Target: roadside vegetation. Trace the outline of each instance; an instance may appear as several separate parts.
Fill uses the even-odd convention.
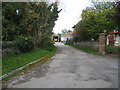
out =
[[[78,43],[85,42],[99,42],[99,34],[101,33],[105,33],[106,37],[109,33],[110,32],[114,32],[114,30],[118,30],[119,32],[120,26],[120,1],[119,3],[115,2],[105,2],[107,1],[99,2],[101,1],[94,2],[94,0],[93,0],[92,5],[88,7],[83,10],[81,15],[82,19],[75,25],[73,26],[74,30],[73,35],[74,35],[73,39],[69,40],[68,40],[66,44],[67,44],[73,47],[78,48],[89,53],[96,53],[99,51],[95,50],[91,49],[93,48],[89,48],[85,46],[84,47],[79,45],[80,46],[75,46],[74,43],[80,42]],[[106,52],[109,53],[118,53],[118,52],[120,49],[120,47],[116,47],[113,45],[110,45],[106,46]]]
[[[94,54],[98,54],[98,50],[95,50],[90,48],[77,46],[78,45],[69,44],[65,44],[75,48],[83,51],[89,53]]]
[[[28,63],[41,58],[42,57],[49,58],[55,54],[56,48],[53,44],[52,37],[52,31],[56,21],[58,17],[58,13],[62,10],[58,10],[58,2],[51,2],[53,3],[47,2],[3,2],[2,5],[2,39],[3,51],[6,50],[13,50],[10,48],[13,48],[16,52],[12,54],[7,54],[9,55],[2,56],[2,75],[10,72]]]
[[[108,45],[106,48],[106,52],[109,53],[120,54],[120,46],[118,46]]]
[[[17,55],[3,57],[2,60],[3,67],[2,68],[2,74],[5,74],[11,72],[11,71],[21,67],[24,65],[26,65],[26,64],[36,60],[42,58],[42,57],[49,58],[54,55],[55,55],[56,47],[54,46],[50,46],[50,48],[49,46],[47,50],[47,48],[45,49],[40,49],[34,50],[30,52],[25,53]]]
[[[2,84],[3,88],[8,88],[4,83],[12,78],[17,75],[21,74],[25,74],[27,70],[30,70],[34,68],[39,65],[41,65],[41,64],[46,62],[47,61],[52,59],[50,58],[54,55],[55,55],[57,47],[53,46],[49,46],[49,49],[48,47],[45,49],[41,49],[33,50],[33,51],[22,54],[11,56],[3,57],[3,59],[4,67],[2,69],[3,73],[1,74],[5,74],[8,73],[13,70],[22,66],[29,63],[30,62],[34,61],[43,57],[45,58],[43,59],[42,59],[39,61],[29,65],[21,70],[16,72],[9,76],[2,79],[3,85]]]
[[[113,32],[113,30],[118,30],[119,28],[118,20],[117,15],[118,15],[116,11],[117,11],[116,4],[115,2],[105,2],[107,1],[99,2],[100,1],[95,2],[93,1],[91,6],[90,6],[83,10],[81,16],[82,16],[82,20],[81,20],[74,26],[75,30],[75,37],[74,37],[76,41],[91,41],[92,39],[96,41],[97,41],[100,33],[104,33],[108,34],[109,32]]]
[[[58,2],[49,3],[45,2],[41,2],[37,3],[33,2],[25,2],[27,3],[21,2],[10,2],[12,3],[7,2],[3,2],[2,5],[2,21],[3,26],[2,31],[3,29],[2,36],[2,41],[4,42],[11,41],[17,48],[21,52],[26,52],[34,49],[41,48],[45,47],[52,44],[52,38],[51,40],[52,32],[53,28],[58,17],[58,14],[61,10],[59,12],[58,7]],[[12,13],[9,13],[10,12]]]

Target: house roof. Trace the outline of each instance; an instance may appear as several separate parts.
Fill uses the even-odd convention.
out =
[[[120,32],[109,32],[109,34],[119,34]]]
[[[69,33],[61,35],[61,37],[66,37],[74,35],[73,34],[73,32],[69,32]]]

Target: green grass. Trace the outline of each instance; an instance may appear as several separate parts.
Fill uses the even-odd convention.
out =
[[[117,46],[109,46],[108,44],[107,48],[111,50],[120,50],[120,45],[119,47]]]
[[[46,58],[53,56],[55,53],[56,47],[54,46],[52,46],[48,48],[53,48],[51,50],[45,49],[39,49],[29,52],[17,55],[10,56],[2,57],[2,75],[3,75],[12,71],[13,70],[14,70],[24,65],[26,65],[26,64],[38,59],[40,59],[42,57],[48,57]]]
[[[25,70],[32,69],[36,66],[46,62],[46,61],[50,60],[50,57],[47,57],[39,61],[29,65],[30,66],[27,66],[21,70],[16,72],[9,76],[2,79],[2,81],[6,82],[7,81],[14,77],[15,76],[19,74],[23,74],[27,71]],[[5,87],[6,87],[4,84],[2,85]]]
[[[98,51],[90,48],[82,47],[74,45],[68,45],[70,46],[78,49],[88,53],[94,54],[98,54]]]
[[[120,52],[120,46],[113,46],[109,45],[105,48],[108,48],[106,50],[108,53],[113,52],[117,52],[115,53]]]

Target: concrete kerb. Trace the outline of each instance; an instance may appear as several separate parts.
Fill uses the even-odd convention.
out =
[[[30,65],[35,63],[36,62],[40,61],[41,60],[45,58],[43,57],[39,59],[38,59],[27,64],[21,67],[10,72],[1,76],[0,79],[1,80],[4,78],[9,76],[15,73],[16,72],[21,70]]]

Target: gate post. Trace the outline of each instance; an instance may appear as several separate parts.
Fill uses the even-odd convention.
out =
[[[99,36],[99,54],[104,55],[105,55],[106,47],[106,38],[105,33],[100,33]]]

